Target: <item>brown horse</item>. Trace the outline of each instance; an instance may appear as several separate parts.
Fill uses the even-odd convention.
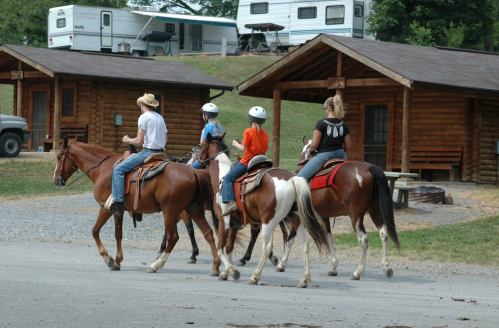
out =
[[[214,264],[210,275],[218,275],[221,262],[217,254],[212,230],[206,220],[205,215],[205,204],[213,204],[213,194],[211,186],[209,173],[202,170],[197,171],[185,164],[171,163],[165,167],[163,171],[155,177],[143,182],[141,186],[137,207],[133,212],[140,213],[153,213],[162,211],[168,240],[166,248],[159,258],[148,268],[148,272],[155,272],[164,265],[179,238],[177,230],[177,223],[180,219],[181,214],[185,209],[193,219],[210,245],[212,251]],[[120,156],[104,148],[74,141],[70,143],[66,137],[57,156],[57,162],[53,180],[54,184],[58,187],[63,187],[71,175],[80,168],[94,184],[94,197],[98,204],[103,204],[110,195],[110,182],[114,164],[119,160]],[[123,215],[114,214],[115,228],[115,236],[117,244],[117,251],[115,260],[110,256],[100,240],[99,231],[113,214],[108,212],[101,207],[95,224],[92,233],[100,253],[107,265],[113,270],[119,270],[123,259],[122,244],[122,231]],[[125,197],[125,205],[127,209],[133,208],[135,193],[135,188],[131,187],[129,193]]]
[[[264,265],[273,247],[273,233],[277,225],[286,217],[290,217],[291,223],[298,235],[302,251],[304,263],[304,275],[297,287],[306,287],[311,279],[309,264],[309,252],[307,236],[307,230],[320,251],[323,248],[327,249],[327,238],[326,231],[319,217],[315,215],[310,198],[310,190],[305,180],[284,169],[276,168],[266,173],[263,177],[259,186],[245,197],[244,202],[245,210],[251,221],[261,225],[262,229],[263,249],[262,256],[248,284],[257,284],[260,279]],[[219,188],[220,182],[230,169],[232,164],[225,152],[227,148],[222,138],[213,138],[208,134],[207,143],[201,147],[199,159],[203,163],[209,161],[209,168],[213,189],[216,194],[216,200],[215,213],[219,219],[218,229],[219,233],[218,253],[226,269],[221,273],[219,279],[226,280],[229,274],[235,279],[239,279],[239,272],[232,267],[231,258],[232,250],[237,231],[230,227],[231,214],[221,218],[221,213],[225,212],[226,204],[222,203]],[[235,214],[241,223],[243,221],[243,216],[241,212]]]
[[[378,230],[383,245],[381,263],[386,277],[391,278],[394,272],[390,267],[387,256],[387,242],[389,236],[399,250],[400,246],[394,220],[392,199],[385,174],[379,167],[365,162],[353,161],[346,163],[338,169],[333,182],[336,187],[330,186],[324,188],[311,190],[313,207],[322,217],[327,229],[331,256],[332,268],[327,275],[336,276],[338,263],[333,247],[333,241],[329,218],[346,215],[350,217],[353,230],[356,234],[361,250],[360,264],[351,277],[352,280],[359,280],[364,273],[368,246],[368,238],[364,225],[364,214],[368,213]],[[303,141],[304,145],[296,172],[299,172],[309,159],[310,142],[304,136]],[[289,252],[293,242],[294,231],[292,231],[283,257],[277,271],[284,271]]]

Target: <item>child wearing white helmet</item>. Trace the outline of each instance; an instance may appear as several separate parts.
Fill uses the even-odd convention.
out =
[[[208,133],[210,133],[212,137],[219,137],[223,135],[223,129],[221,125],[216,118],[218,115],[219,109],[215,104],[211,103],[206,103],[201,109],[204,121],[207,122],[201,134],[200,144],[205,144]],[[200,163],[198,159],[190,165],[195,169],[201,169],[206,167]]]
[[[223,182],[222,199],[223,203],[227,203],[226,211],[221,216],[225,216],[239,209],[235,201],[235,197],[234,193],[233,184],[235,180],[247,172],[247,167],[250,160],[257,155],[264,155],[268,149],[269,139],[268,133],[260,126],[266,121],[266,113],[265,109],[259,106],[255,106],[250,109],[248,114],[251,127],[244,131],[243,142],[239,143],[237,140],[233,140],[232,145],[243,152],[243,157],[227,174],[224,178]]]

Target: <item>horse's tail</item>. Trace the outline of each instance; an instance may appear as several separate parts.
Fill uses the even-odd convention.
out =
[[[370,166],[370,170],[374,180],[374,196],[378,195],[381,211],[383,224],[386,226],[388,234],[398,249],[400,249],[400,244],[399,242],[395,224],[393,206],[393,202],[390,190],[388,186],[388,182],[384,173],[382,169],[375,165]]]
[[[294,176],[292,179],[297,196],[296,201],[302,224],[303,224],[317,246],[320,253],[323,247],[327,250],[329,250],[327,238],[327,232],[322,219],[313,208],[311,200],[311,194],[310,187],[304,178]]]

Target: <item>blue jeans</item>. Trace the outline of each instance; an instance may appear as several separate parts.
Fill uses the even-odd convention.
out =
[[[341,149],[329,152],[325,152],[319,153],[308,161],[308,162],[301,170],[297,175],[299,177],[303,177],[308,181],[316,173],[320,170],[325,162],[330,159],[337,158],[341,158],[345,160],[347,159],[344,149]]]
[[[206,167],[207,166],[201,165],[201,164],[198,159],[197,160],[193,162],[190,166],[195,169],[202,169]]]
[[[142,165],[147,158],[152,154],[159,152],[147,149],[143,149],[141,152],[133,154],[114,168],[112,176],[112,191],[113,199],[117,202],[124,202],[124,195],[125,175],[136,167]]]
[[[228,172],[224,178],[223,182],[222,195],[222,203],[235,202],[235,197],[233,185],[234,181],[248,171],[246,166],[240,162],[237,162],[235,166]]]

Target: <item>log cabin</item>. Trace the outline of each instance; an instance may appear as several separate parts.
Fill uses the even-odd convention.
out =
[[[41,147],[46,151],[59,149],[60,139],[65,136],[107,148],[119,152],[126,150],[129,145],[120,144],[122,136],[127,134],[133,137],[137,134],[137,120],[141,113],[136,103],[137,98],[146,93],[153,93],[160,104],[155,110],[163,116],[167,125],[169,139],[166,148],[166,154],[174,156],[184,156],[199,143],[199,137],[204,124],[199,111],[202,105],[233,87],[183,63],[157,60],[139,57],[46,49],[11,45],[1,45],[0,50],[0,84],[14,84],[14,103],[13,114],[27,119],[32,136],[28,144],[22,146],[30,150],[37,150]],[[210,98],[210,90],[215,90],[215,96]]]
[[[449,48],[416,46],[322,34],[304,44],[294,51],[237,86],[239,95],[273,99],[273,136],[272,155],[274,164],[279,165],[281,101],[286,100],[323,104],[328,97],[340,94],[348,108],[345,120],[351,130],[352,148],[347,155],[349,160],[358,160],[373,163],[388,171],[417,172],[421,179],[428,181],[471,181],[479,183],[496,183],[497,145],[499,136],[499,54]]]

